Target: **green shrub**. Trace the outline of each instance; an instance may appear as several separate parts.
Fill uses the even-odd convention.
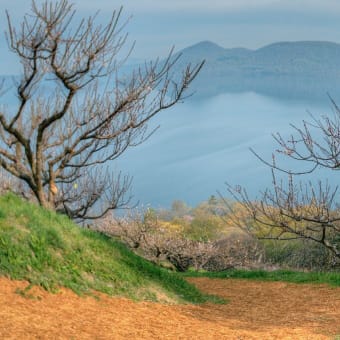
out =
[[[315,242],[307,240],[291,240],[287,241],[267,240],[263,241],[266,257],[266,262],[269,263],[278,265],[282,267],[286,267],[298,269],[317,270],[328,270],[336,268],[337,260],[325,247]]]

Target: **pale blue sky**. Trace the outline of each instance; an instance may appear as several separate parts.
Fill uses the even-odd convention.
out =
[[[225,47],[245,47],[254,49],[276,41],[317,40],[340,42],[340,0],[334,0],[199,0],[123,0],[119,1],[105,0],[72,0],[79,15],[86,16],[93,13],[97,10],[101,10],[100,20],[105,21],[112,10],[123,5],[124,9],[123,20],[132,16],[125,30],[129,33],[129,42],[136,41],[136,45],[133,57],[140,58],[149,58],[165,55],[173,44],[178,50],[203,40],[211,40]],[[3,32],[6,28],[4,10],[8,9],[13,18],[17,21],[30,9],[31,0],[0,0],[0,52],[2,63],[0,63],[0,74],[8,74],[16,71],[16,61],[8,54]]]

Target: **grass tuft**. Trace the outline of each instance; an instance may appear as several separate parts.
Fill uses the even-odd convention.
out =
[[[266,281],[281,281],[295,283],[303,283],[324,284],[328,284],[334,286],[340,286],[340,272],[302,272],[287,270],[266,271],[262,270],[228,270],[221,272],[188,272],[182,275],[188,277],[200,277],[217,278],[226,279],[230,278],[245,279],[257,280]]]

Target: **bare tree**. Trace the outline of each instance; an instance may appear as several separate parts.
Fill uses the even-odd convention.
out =
[[[340,170],[340,109],[332,99],[334,109],[333,116],[323,116],[320,120],[311,115],[310,121],[303,121],[302,128],[292,125],[294,132],[287,141],[280,133],[272,135],[279,146],[277,153],[294,160],[308,165],[301,171],[290,170],[278,165],[277,158],[274,154],[271,162],[266,161],[252,150],[259,159],[271,168],[274,188],[265,190],[259,199],[254,201],[250,199],[245,189],[239,186],[235,187],[229,186],[229,191],[247,210],[252,220],[247,231],[255,231],[264,239],[288,240],[299,239],[309,240],[324,245],[338,260],[340,256],[340,212],[338,204],[337,187],[332,188],[327,182],[320,181],[316,184],[311,182],[305,183],[295,181],[296,176],[300,176],[315,171],[318,167],[336,170]],[[288,183],[278,179],[277,170],[288,174]],[[241,227],[245,228],[245,222]]]
[[[122,218],[113,218],[107,215],[104,219],[100,219],[95,228],[109,236],[117,237],[133,250],[152,261],[157,262],[164,260],[168,260],[178,271],[184,271],[188,269],[191,263],[193,257],[192,250],[197,247],[197,242],[186,239],[180,232],[171,230],[162,226],[157,216],[149,210],[132,210]]]
[[[174,65],[179,58],[170,53],[165,61],[150,62],[131,73],[124,74],[118,56],[126,42],[126,36],[121,32],[126,24],[120,25],[121,10],[115,11],[107,25],[95,24],[97,15],[79,21],[75,19],[75,10],[67,0],[53,1],[47,0],[39,7],[33,0],[31,13],[25,16],[20,26],[13,23],[7,12],[8,27],[7,38],[10,50],[17,56],[22,67],[22,74],[13,80],[17,98],[17,108],[13,111],[0,108],[0,165],[9,173],[25,182],[42,206],[64,211],[73,218],[84,219],[98,218],[110,210],[126,204],[129,199],[127,195],[130,184],[129,178],[103,170],[103,166],[118,157],[129,147],[143,142],[151,134],[146,130],[148,121],[161,111],[169,108],[184,98],[185,91],[202,67],[203,63],[194,66],[188,65],[180,75],[174,73]]]
[[[263,255],[263,250],[257,239],[243,233],[231,234],[224,238],[213,241],[199,241],[188,238],[181,230],[169,228],[155,213],[148,210],[132,210],[122,218],[114,218],[109,215],[97,222],[95,229],[111,237],[115,237],[124,243],[132,250],[151,261],[161,265],[171,263],[171,268],[180,271],[186,271],[190,267],[196,270],[220,271],[236,267],[241,268],[258,267],[262,265]]]

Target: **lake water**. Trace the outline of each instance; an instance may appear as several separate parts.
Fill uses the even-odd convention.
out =
[[[234,185],[239,184],[246,187],[252,198],[271,184],[271,171],[250,152],[250,147],[269,161],[272,153],[277,147],[270,133],[279,132],[288,137],[292,130],[290,123],[301,125],[302,119],[310,119],[308,111],[316,117],[333,112],[331,104],[326,95],[323,102],[313,100],[309,102],[305,100],[296,101],[265,96],[252,92],[247,93],[227,93],[212,97],[201,99],[196,95],[166,111],[161,112],[151,123],[150,129],[159,126],[153,135],[144,143],[136,147],[128,149],[112,166],[113,171],[133,176],[132,191],[133,199],[132,204],[138,203],[155,207],[169,207],[174,200],[182,200],[193,206],[220,192],[227,197],[226,182]],[[310,178],[329,178],[332,184],[338,183],[335,174],[330,171],[319,171]],[[284,165],[292,169],[297,166],[285,160]],[[12,105],[15,99],[10,97],[7,101]]]
[[[227,195],[225,183],[244,185],[253,197],[262,189],[271,184],[271,174],[268,168],[264,165],[249,151],[250,146],[270,161],[272,152],[278,147],[270,134],[279,132],[288,137],[292,130],[290,123],[299,125],[303,119],[310,119],[308,111],[317,117],[333,111],[326,95],[324,102],[291,101],[267,97],[254,93],[228,93],[201,100],[192,97],[183,104],[179,104],[170,110],[163,112],[152,122],[152,126],[161,126],[144,144],[128,150],[116,163],[113,167],[133,176],[132,193],[134,197],[133,202],[138,202],[155,207],[169,207],[174,199],[185,200],[189,205],[194,205],[220,192]],[[328,177],[332,180],[332,174],[317,172],[311,178]],[[294,166],[288,162],[286,166]]]

